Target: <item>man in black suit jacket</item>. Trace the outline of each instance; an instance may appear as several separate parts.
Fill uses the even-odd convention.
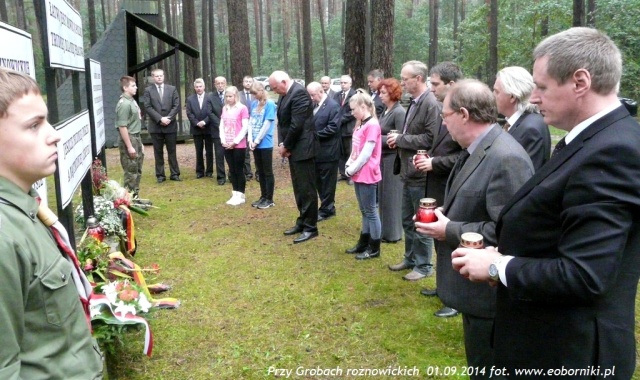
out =
[[[431,148],[428,152],[429,158],[416,162],[416,168],[426,173],[425,196],[436,200],[438,205],[444,205],[446,183],[461,150],[460,144],[453,140],[444,122],[440,118],[440,123],[433,133]],[[431,68],[430,73],[430,79],[431,89],[439,103],[443,102],[450,88],[458,81],[464,78],[460,67],[452,62],[442,62]],[[438,317],[454,317],[458,311],[446,305],[433,314]],[[422,289],[421,294],[428,296],[437,296],[437,289]],[[439,260],[436,264],[438,268],[445,266],[451,267],[448,263]],[[437,273],[442,270],[437,269]]]
[[[164,165],[164,146],[166,146],[170,170],[170,179],[176,181],[181,181],[180,176],[180,171],[177,159],[176,151],[177,133],[177,115],[180,110],[180,103],[178,91],[175,87],[164,83],[164,72],[160,69],[154,69],[151,73],[155,84],[147,87],[144,94],[144,104],[147,115],[150,117],[151,121],[148,126],[148,130],[151,136],[153,142],[155,162],[155,172],[158,184],[166,180]]]
[[[452,137],[464,147],[448,180],[442,211],[435,211],[439,221],[432,223],[414,223],[418,231],[436,239],[438,295],[445,304],[463,313],[463,326],[467,366],[490,369],[493,364],[491,336],[495,311],[495,289],[483,284],[471,283],[459,275],[451,266],[451,252],[458,247],[463,233],[474,232],[483,235],[485,245],[496,245],[495,226],[501,209],[511,197],[533,174],[534,170],[526,151],[496,123],[497,111],[493,94],[486,85],[476,80],[461,80],[449,91],[444,101],[442,112],[446,126]],[[480,374],[470,373],[471,379],[486,378]]]
[[[636,365],[634,309],[640,269],[640,127],[620,103],[616,95],[622,71],[621,54],[613,42],[598,30],[587,28],[572,28],[543,40],[534,51],[533,77],[536,85],[530,101],[538,106],[546,123],[569,132],[557,145],[551,158],[505,205],[497,225],[498,249],[473,250],[457,249],[453,254],[453,265],[463,276],[475,281],[490,281],[498,287],[493,340],[497,367],[504,367],[512,377],[516,369],[529,368],[576,370],[594,368],[601,372],[597,376],[591,372],[571,378],[595,378],[608,371],[611,378],[630,379]],[[541,378],[530,374],[521,378]]]
[[[288,157],[292,184],[297,207],[300,214],[296,221],[295,226],[283,232],[286,236],[300,234],[294,241],[294,244],[303,242],[318,236],[317,221],[318,216],[317,191],[315,183],[315,158],[318,147],[317,137],[314,130],[313,117],[313,107],[311,99],[304,87],[290,78],[288,74],[282,71],[274,71],[269,78],[269,84],[272,90],[280,95],[277,109],[279,152],[282,158]]]
[[[348,75],[343,75],[340,80],[342,91],[336,94],[334,99],[340,106],[337,123],[340,130],[341,138],[341,153],[338,166],[340,175],[339,180],[347,181],[348,184],[353,184],[352,180],[345,174],[345,165],[351,154],[352,140],[352,136],[356,121],[355,117],[352,114],[349,104],[350,97],[355,94],[355,90],[351,88],[352,86],[352,78]]]
[[[319,141],[320,147],[315,159],[316,165],[316,186],[318,190],[318,195],[320,199],[320,206],[318,212],[318,222],[336,216],[335,199],[338,160],[340,156],[340,135],[338,127],[336,123],[336,117],[340,107],[336,102],[325,94],[319,82],[312,82],[307,86],[307,90],[314,104],[314,121],[315,131]]]
[[[529,98],[535,86],[532,75],[524,68],[515,66],[502,69],[497,74],[494,86],[494,92],[499,113],[505,116],[506,120],[505,128],[525,149],[528,153],[536,171],[549,159],[551,150],[551,139],[548,126],[544,122],[543,117],[538,111],[536,106],[529,103]]]
[[[197,78],[194,82],[194,88],[195,94],[190,95],[186,101],[186,113],[190,123],[190,132],[193,136],[196,153],[196,178],[213,177],[213,141],[211,133],[211,122],[210,118],[211,110],[211,105],[209,96],[205,93],[205,84],[203,78]],[[206,153],[206,167],[204,158]]]
[[[378,93],[378,87],[380,83],[384,78],[384,73],[381,69],[376,69],[370,71],[367,78],[371,96],[374,102],[376,113],[377,118],[381,117],[385,109],[385,106],[382,101]]]
[[[210,103],[212,112],[210,116],[211,124],[211,130],[215,157],[216,173],[217,181],[218,185],[224,185],[226,181],[224,151],[225,150],[221,142],[219,130],[220,120],[223,104],[224,106],[224,93],[227,86],[227,83],[225,78],[221,76],[214,78],[214,85],[215,89],[209,96]]]
[[[329,98],[334,99],[335,97],[336,92],[331,89],[331,85],[332,81],[330,77],[328,76],[323,76],[320,81],[323,91]]]

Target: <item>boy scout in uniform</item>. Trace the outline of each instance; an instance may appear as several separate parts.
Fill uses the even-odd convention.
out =
[[[72,274],[76,268],[61,254],[49,230],[36,216],[39,206],[36,193],[32,187],[33,183],[54,173],[57,160],[57,145],[61,136],[47,121],[47,109],[34,80],[26,75],[0,68],[0,290],[0,338],[0,379],[36,379],[81,380],[102,378],[102,359],[90,329]]]
[[[124,173],[124,186],[129,191],[133,193],[133,198],[138,198],[139,188],[144,157],[144,148],[140,137],[141,127],[141,115],[139,107],[133,96],[137,93],[137,86],[134,78],[129,76],[123,76],[120,80],[121,89],[123,93],[116,107],[116,127],[118,128],[120,137],[119,142],[120,160]]]

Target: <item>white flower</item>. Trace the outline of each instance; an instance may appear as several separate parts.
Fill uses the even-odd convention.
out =
[[[136,315],[136,309],[134,305],[128,305],[121,301],[117,302],[119,303],[116,303],[117,307],[113,310],[115,314],[121,313],[121,316],[125,316],[128,313],[132,313],[130,314]]]

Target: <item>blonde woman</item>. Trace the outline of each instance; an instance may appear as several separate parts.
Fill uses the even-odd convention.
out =
[[[377,185],[381,178],[380,162],[381,156],[381,129],[375,111],[375,107],[371,96],[362,90],[358,90],[349,100],[349,105],[357,122],[353,133],[351,154],[345,166],[345,174],[353,180],[355,192],[362,218],[361,236],[368,236],[368,243],[365,250],[348,249],[346,253],[358,253],[355,257],[358,261],[380,256],[381,226],[377,204]]]
[[[251,94],[254,98],[250,105],[251,109],[248,133],[249,148],[253,151],[257,175],[259,179],[261,195],[259,199],[251,204],[259,209],[265,209],[275,206],[273,199],[274,191],[274,177],[272,168],[273,152],[273,136],[274,122],[276,115],[276,106],[274,102],[269,99],[262,83],[255,81],[251,88]]]
[[[220,137],[223,146],[225,150],[224,154],[229,168],[229,173],[232,184],[232,196],[226,203],[230,205],[239,205],[245,203],[245,192],[246,180],[243,173],[244,162],[246,151],[246,137],[248,129],[248,125],[249,115],[247,107],[242,104],[239,100],[238,91],[234,85],[226,89],[224,97],[225,101],[221,116]]]

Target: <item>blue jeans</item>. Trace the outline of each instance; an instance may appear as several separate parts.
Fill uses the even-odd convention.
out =
[[[362,218],[362,233],[369,233],[372,240],[379,240],[381,237],[381,224],[378,212],[377,201],[377,184],[356,183],[354,185],[355,192]]]
[[[403,183],[402,210],[402,223],[405,236],[405,248],[404,261],[411,266],[413,266],[415,271],[425,275],[429,274],[434,270],[431,261],[434,246],[433,239],[416,232],[413,218],[419,206],[420,199],[424,197],[425,190],[424,186],[410,186]]]

